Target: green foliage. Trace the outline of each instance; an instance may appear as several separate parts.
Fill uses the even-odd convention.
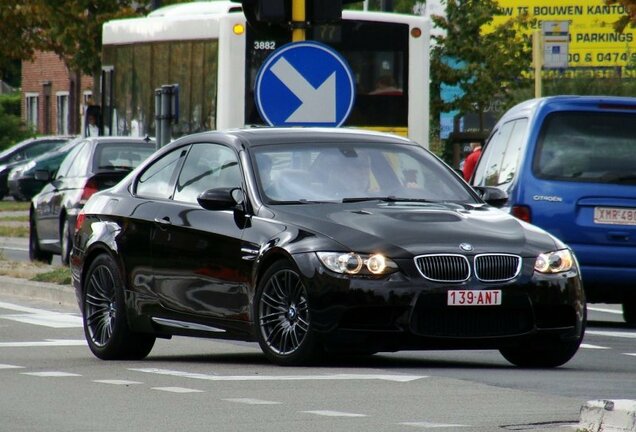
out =
[[[6,149],[16,143],[33,135],[33,133],[26,128],[20,117],[20,93],[10,95],[0,95],[0,150]]]
[[[19,117],[21,113],[21,94],[18,92],[10,94],[0,94],[0,105],[3,109],[6,114],[14,115]]]
[[[488,31],[483,30],[491,24],[498,7],[494,0],[446,0],[447,10],[446,17],[434,16],[433,20],[436,26],[446,33],[432,37],[435,42],[431,57],[431,78],[433,83],[431,90],[432,113],[446,112],[457,109],[462,113],[474,112],[483,113],[495,99],[505,107],[514,104],[514,90],[528,86],[527,80],[521,79],[522,73],[531,67],[531,45],[529,40],[522,36],[522,30],[527,29],[530,24],[529,18],[523,15],[512,19]],[[451,86],[459,86],[465,93],[452,102],[442,102],[438,86],[442,83]]]
[[[636,0],[604,0],[607,5],[611,5],[616,4],[621,5],[626,9],[627,14],[621,17],[618,21],[614,23],[614,27],[617,32],[622,33],[625,28],[628,24],[631,27],[636,27]]]

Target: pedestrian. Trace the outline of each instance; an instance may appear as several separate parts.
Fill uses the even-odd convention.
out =
[[[471,153],[467,156],[464,163],[462,172],[465,180],[469,181],[474,171],[480,156],[482,147],[481,142],[471,142],[470,145],[471,149]]]

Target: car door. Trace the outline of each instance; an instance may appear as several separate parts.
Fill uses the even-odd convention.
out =
[[[241,187],[243,182],[236,152],[229,147],[214,143],[195,143],[189,150],[176,182],[173,198],[162,205],[156,215],[154,233],[152,237],[153,266],[155,270],[154,289],[166,308],[216,319],[248,321],[249,304],[246,279],[246,262],[241,259],[241,239],[245,222],[241,212],[230,210],[205,210],[197,203],[197,196],[208,189],[222,187]]]
[[[43,247],[47,249],[59,247],[60,223],[60,216],[61,206],[64,195],[83,170],[85,171],[90,157],[90,146],[85,142],[79,144],[66,156],[53,180],[43,187],[42,191],[35,197],[35,206],[36,224],[40,241]]]

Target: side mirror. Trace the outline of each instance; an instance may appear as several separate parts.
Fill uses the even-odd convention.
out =
[[[34,178],[39,181],[49,182],[52,178],[51,173],[47,170],[36,170],[34,173]]]
[[[242,190],[238,188],[214,188],[202,192],[197,198],[198,203],[206,210],[233,210],[244,201],[244,196]]]
[[[499,208],[503,207],[508,201],[508,194],[504,191],[498,188],[494,187],[473,187],[477,191],[483,201],[494,207]]]

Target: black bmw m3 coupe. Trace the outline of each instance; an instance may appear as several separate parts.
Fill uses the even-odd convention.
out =
[[[496,208],[507,196],[497,188],[470,188],[453,170],[417,143],[393,135],[342,129],[263,128],[195,134],[177,140],[157,152],[115,186],[92,196],[78,216],[71,259],[72,274],[89,348],[100,359],[141,359],[149,354],[156,339],[182,335],[257,341],[268,359],[282,366],[320,361],[323,355],[341,352],[367,354],[385,351],[440,349],[496,349],[510,362],[521,367],[557,367],[569,361],[577,351],[585,332],[586,304],[577,261],[571,250],[555,237]]]

